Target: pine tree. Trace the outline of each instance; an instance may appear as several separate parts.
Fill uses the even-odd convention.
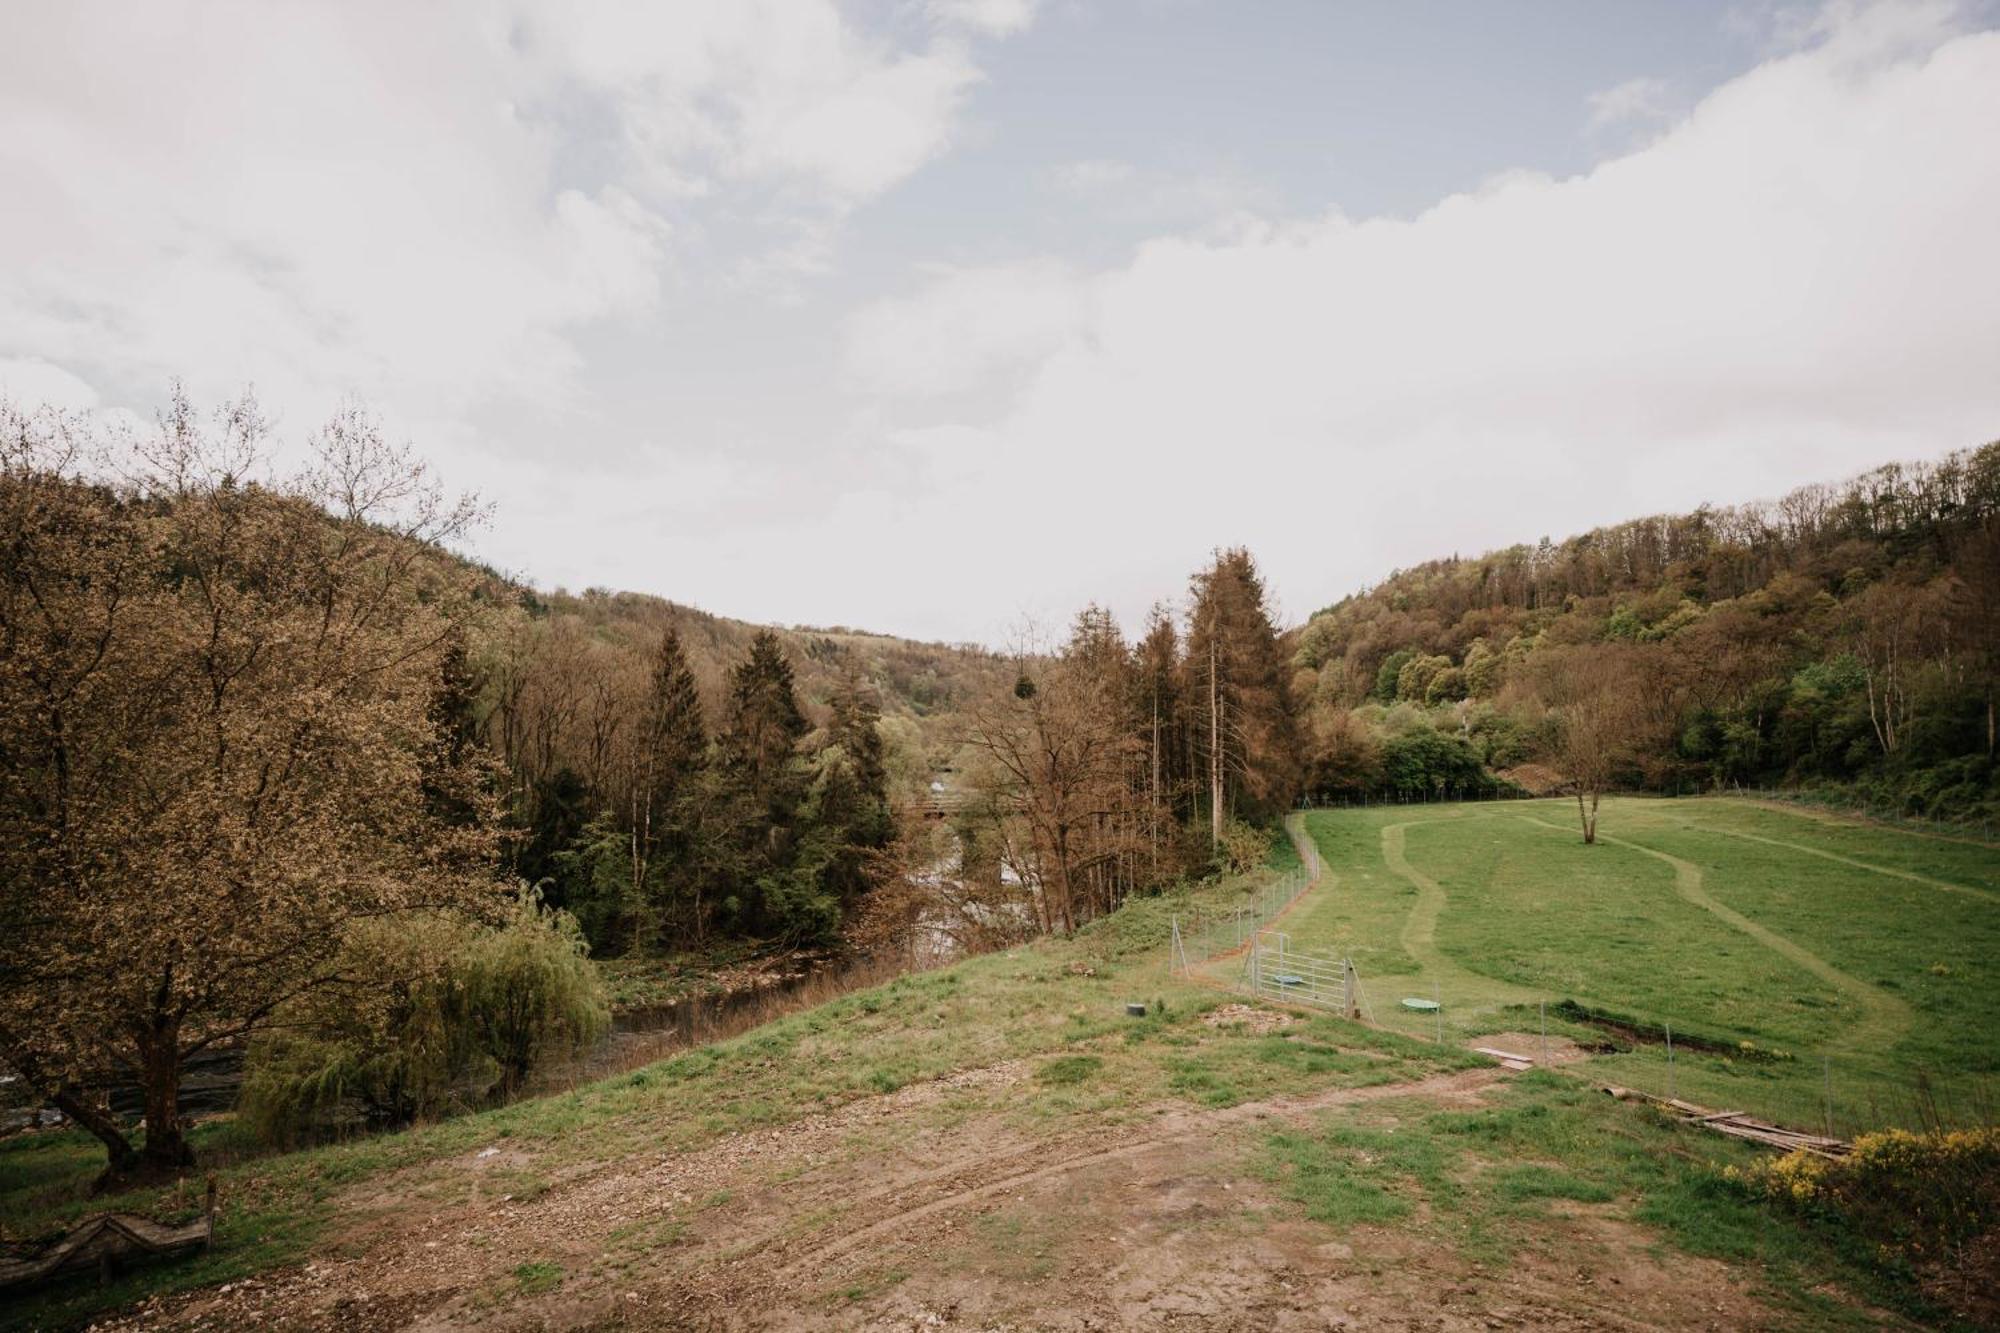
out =
[[[1233,812],[1252,817],[1270,817],[1285,810],[1295,797],[1300,777],[1300,747],[1289,699],[1288,670],[1261,576],[1248,550],[1236,548],[1218,552],[1212,564],[1193,577],[1186,659],[1191,715],[1207,787],[1212,840],[1219,844],[1225,819]]]
[[[821,884],[844,911],[851,910],[870,885],[874,859],[893,839],[894,827],[888,800],[888,778],[884,748],[878,725],[881,715],[870,690],[851,672],[843,678],[832,699],[826,740],[815,759],[816,773],[805,811],[820,853],[818,871]]]
[[[1182,744],[1184,675],[1180,661],[1180,637],[1168,608],[1157,604],[1150,614],[1146,632],[1135,652],[1132,711],[1139,723],[1145,754],[1149,870],[1158,879],[1169,826],[1182,811],[1181,800],[1187,786]]]
[[[792,937],[822,933],[827,926],[815,874],[798,875],[799,809],[806,793],[806,774],[796,750],[809,727],[796,699],[793,669],[775,633],[765,629],[754,636],[748,656],[730,672],[727,716],[718,743],[724,778],[720,792],[726,829],[720,862],[729,865],[726,906],[751,932]],[[742,890],[754,886],[754,900]]]
[[[677,630],[670,625],[663,633],[653,667],[640,734],[632,786],[629,837],[633,900],[645,904],[656,919],[672,909],[676,891],[687,890],[692,898],[695,934],[699,935],[700,892],[687,873],[696,841],[697,793],[708,745],[697,684]]]
[[[753,638],[747,659],[730,671],[728,715],[721,739],[725,763],[744,776],[752,789],[762,794],[776,795],[784,785],[781,779],[791,764],[798,742],[810,729],[796,701],[794,671],[775,632],[761,629]]]

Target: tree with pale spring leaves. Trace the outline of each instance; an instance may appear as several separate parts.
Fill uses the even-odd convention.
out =
[[[487,771],[442,725],[434,704],[471,609],[461,574],[435,545],[463,533],[480,515],[474,504],[446,500],[422,469],[357,410],[343,411],[311,441],[312,465],[295,476],[274,476],[265,463],[266,426],[248,399],[222,412],[210,428],[180,393],[154,433],[115,435],[84,420],[0,406],[0,881],[0,1058],[106,1145],[112,1177],[173,1173],[192,1159],[176,1107],[182,1066],[194,1053],[253,1034],[299,997],[354,984],[338,964],[340,938],[352,923],[496,905]],[[144,1091],[144,1143],[92,1098],[91,1081],[115,1068]]]

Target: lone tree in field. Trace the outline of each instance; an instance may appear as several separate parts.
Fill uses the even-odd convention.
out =
[[[266,429],[248,400],[230,408],[209,431],[180,394],[152,436],[110,436],[78,420],[0,408],[0,1059],[105,1143],[112,1177],[171,1174],[192,1161],[176,1107],[183,1062],[203,1048],[246,1036],[299,996],[355,984],[337,966],[341,937],[352,923],[493,902],[487,771],[438,700],[452,693],[469,601],[461,572],[436,548],[478,517],[469,502],[447,503],[417,465],[356,411],[341,413],[312,441],[313,465],[298,477],[268,478],[260,456]],[[123,1071],[144,1090],[144,1143],[96,1102],[88,1086],[106,1071]]]
[[[1643,683],[1623,650],[1610,645],[1587,645],[1569,648],[1542,665],[1540,687],[1555,729],[1553,759],[1575,792],[1584,843],[1596,842],[1599,802],[1631,752],[1644,719]]]

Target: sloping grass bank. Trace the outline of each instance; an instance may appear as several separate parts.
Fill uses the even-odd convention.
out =
[[[1017,1114],[1050,1130],[1127,1115],[1162,1100],[1213,1106],[1309,1088],[1395,1081],[1472,1062],[1466,1055],[1324,1019],[1301,1026],[1290,1040],[1202,1024],[1199,1017],[1229,997],[1171,977],[1165,964],[1171,916],[1200,904],[1218,908],[1253,890],[1261,879],[1251,875],[1139,900],[1067,940],[1052,940],[891,981],[773,1021],[744,1034],[570,1091],[397,1132],[292,1153],[261,1155],[228,1120],[201,1127],[195,1140],[218,1178],[222,1203],[216,1246],[194,1262],[133,1272],[102,1288],[74,1283],[0,1312],[0,1327],[59,1327],[157,1293],[223,1282],[296,1261],[336,1236],[344,1203],[391,1175],[408,1211],[449,1202],[464,1186],[457,1158],[503,1144],[532,1154],[533,1168],[511,1187],[530,1194],[561,1177],[632,1156],[693,1148],[723,1136],[778,1124],[958,1071],[1011,1061],[1046,1059],[1050,1073]],[[200,1183],[91,1200],[86,1193],[101,1153],[87,1135],[62,1131],[0,1141],[0,1223],[9,1239],[45,1234],[89,1211],[112,1208],[164,1216],[198,1204]],[[1127,1002],[1145,1003],[1145,1019],[1127,1017]]]

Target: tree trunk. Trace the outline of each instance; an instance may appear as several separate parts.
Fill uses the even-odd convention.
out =
[[[1578,786],[1577,797],[1583,840],[1586,845],[1594,845],[1595,839],[1598,798],[1596,792],[1591,792],[1586,806],[1586,794],[1581,785]]]
[[[1159,804],[1161,761],[1160,747],[1161,739],[1158,693],[1156,686],[1153,699],[1152,742],[1150,749],[1149,836],[1152,876],[1157,880],[1159,872],[1159,843],[1160,813]],[[1989,754],[1991,751],[1991,707],[1989,701]]]
[[[178,1112],[178,1088],[182,1065],[176,1026],[167,1025],[154,1033],[142,1044],[140,1069],[145,1107],[145,1140],[141,1156],[147,1172],[170,1176],[193,1164],[193,1153],[184,1136]]]
[[[1213,631],[1211,631],[1210,656],[1210,802],[1212,847],[1219,848],[1221,844],[1223,823],[1222,804],[1223,779],[1222,774],[1221,737],[1219,710],[1220,702],[1217,675],[1217,655]]]
[[[63,1114],[97,1138],[107,1148],[108,1162],[104,1177],[105,1181],[127,1177],[136,1173],[140,1165],[140,1158],[118,1121],[108,1110],[92,1104],[76,1089],[64,1086],[53,1093],[50,1100]]]

